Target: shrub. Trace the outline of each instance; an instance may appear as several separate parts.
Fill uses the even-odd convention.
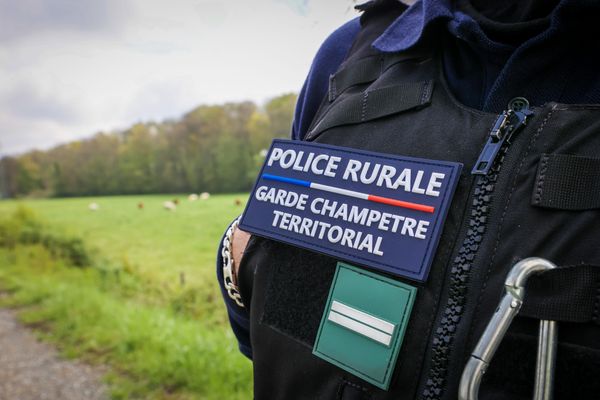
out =
[[[14,248],[18,244],[32,245],[41,244],[54,256],[62,258],[71,265],[78,267],[84,267],[92,265],[92,261],[87,248],[82,240],[78,238],[68,237],[63,236],[56,232],[47,228],[36,216],[32,210],[22,205],[16,209],[14,213],[3,219],[0,219],[0,247]]]

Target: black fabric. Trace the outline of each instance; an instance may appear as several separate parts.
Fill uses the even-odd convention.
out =
[[[358,11],[366,11],[372,8],[376,5],[377,2],[374,0],[370,0],[363,3],[358,4],[353,8]]]
[[[349,87],[360,84],[369,83],[377,79],[377,78],[381,73],[383,57],[377,56],[361,60],[351,66],[340,71],[330,77],[329,84],[329,102],[333,101],[337,98],[338,94],[343,92]]]
[[[342,63],[339,68],[339,72],[355,62],[365,58],[380,57],[381,53],[373,50],[372,44],[383,32],[385,28],[395,20],[408,6],[396,0],[375,0],[368,7],[369,11],[363,12],[360,18],[361,30],[349,51],[352,57],[348,57]],[[322,100],[316,115],[331,104],[328,93]],[[314,118],[308,127],[307,133],[311,131],[318,120]]]
[[[541,155],[562,153],[588,157],[600,151],[600,106],[572,106],[550,103],[534,109],[531,117],[498,158],[499,167],[489,177],[474,179],[470,172],[498,115],[468,108],[454,98],[444,79],[438,42],[423,44],[431,53],[422,60],[408,59],[381,69],[381,75],[371,82],[349,86],[331,102],[326,96],[312,125],[316,128],[334,115],[334,124],[308,139],[316,142],[411,157],[460,162],[464,165],[427,280],[420,284],[398,277],[391,277],[419,288],[388,391],[384,391],[361,380],[313,355],[311,346],[322,314],[337,259],[264,239],[258,239],[247,263],[256,266],[254,275],[243,275],[242,279],[252,279],[250,312],[256,399],[328,399],[369,397],[373,400],[454,400],[465,363],[503,295],[506,276],[516,261],[531,256],[545,257],[558,265],[600,265],[600,210],[576,211],[531,207],[531,193]],[[559,327],[559,362],[563,376],[556,389],[556,400],[598,397],[598,379],[589,379],[600,372],[600,326],[589,322],[560,322]],[[535,340],[537,319],[523,317],[514,321],[508,336],[486,376],[487,385],[482,388],[481,398],[508,399],[529,398],[532,378],[513,363]],[[420,106],[368,119],[345,103],[363,104],[365,93],[388,87],[420,87],[432,80],[435,86],[425,107]],[[372,40],[388,26],[395,16],[374,7],[362,21],[364,26],[342,68],[351,68],[353,64],[377,54],[371,47]],[[566,278],[557,295],[564,301],[572,301],[563,291],[567,287],[585,288],[589,273]],[[545,297],[549,285],[531,280],[526,309],[536,303],[535,296]],[[368,114],[372,116],[397,105],[389,105],[391,91]],[[510,339],[525,334],[525,344]],[[564,363],[580,363],[572,370]],[[524,376],[510,377],[513,370]],[[570,312],[566,308],[557,308],[563,314]],[[523,324],[532,329],[518,331]]]
[[[484,376],[480,391],[480,400],[530,400],[533,394],[535,375],[537,347],[537,324],[532,324],[534,334],[518,333],[510,333],[505,337]],[[597,374],[600,369],[600,350],[584,347],[562,342],[557,347],[557,352],[555,374],[555,381],[553,389],[555,399],[590,399],[597,398],[600,391],[600,381]],[[559,339],[561,331],[559,326]]]
[[[573,210],[587,210],[600,208],[600,158],[565,154],[543,154],[539,164],[532,200],[532,205],[554,209]]]
[[[332,277],[332,269],[338,260],[288,246],[275,244],[268,251],[252,254],[259,271],[255,278],[251,310],[254,315],[251,326],[256,371],[255,388],[258,399],[287,398],[295,399],[314,398],[333,399],[338,391],[330,392],[332,382],[350,378],[349,374],[330,364],[325,366],[310,354]],[[345,124],[344,118],[351,118],[347,113],[340,116],[343,128],[333,127],[312,139],[319,142],[359,148],[377,152],[462,162],[472,166],[477,155],[473,150],[483,143],[487,130],[498,116],[465,113],[459,108],[454,108],[445,91],[436,87],[431,96],[431,104],[437,103],[436,108],[426,107],[409,110],[358,124]],[[373,399],[411,399],[416,397],[431,330],[436,317],[437,302],[446,278],[446,264],[450,258],[466,207],[471,184],[469,169],[465,168],[445,225],[440,245],[428,280],[425,284],[403,281],[419,288],[403,344],[389,392],[364,383]],[[372,87],[389,87],[392,82],[414,84],[431,80],[437,76],[435,62],[427,57],[428,61],[406,60],[386,69]],[[473,136],[468,140],[452,142],[437,140],[440,128],[448,132],[448,139],[466,127],[482,134]],[[363,90],[356,85],[340,95],[339,99],[323,109],[322,116],[327,115],[329,107],[332,111],[346,98]],[[309,386],[305,377],[294,376],[301,371],[306,371],[306,375],[319,375]],[[277,395],[272,395],[273,374],[277,374]],[[293,349],[303,348],[302,353]]]
[[[336,262],[329,257],[316,254],[312,257],[306,258],[306,252],[298,248],[273,241],[269,251],[273,254],[273,264],[268,273],[268,285],[266,293],[266,302],[261,322],[309,347],[313,346],[316,335],[335,270]]]
[[[499,3],[494,0],[460,0],[459,3],[470,5],[482,15],[497,24],[525,23],[542,19],[547,19],[558,4],[560,0],[530,0],[526,1],[518,0],[510,0]],[[488,21],[480,21],[477,15],[472,16],[479,22],[484,24]],[[504,26],[506,30],[510,26]],[[487,26],[482,27],[485,31]]]
[[[342,400],[368,400],[371,398],[369,390],[362,385],[351,382],[344,380],[340,386],[340,388],[337,399]]]
[[[446,283],[446,266],[450,258],[455,239],[459,236],[461,222],[469,202],[466,197],[471,189],[470,167],[474,164],[477,154],[473,150],[481,147],[489,128],[497,116],[466,112],[461,108],[455,106],[442,86],[436,83],[436,88],[433,92],[430,106],[395,114],[360,124],[343,125],[329,129],[314,139],[320,143],[333,144],[384,153],[461,162],[465,165],[446,223],[439,248],[427,282],[420,284],[408,329],[400,354],[389,393],[377,390],[376,399],[405,399],[418,398],[418,386],[424,363],[427,359],[427,347],[431,342],[430,334],[434,325],[441,289]],[[372,84],[370,88],[390,86],[391,81],[411,83],[437,77],[436,62],[430,57],[425,57],[426,61],[408,60],[388,69]],[[358,86],[344,93],[343,97],[351,96],[362,90]],[[469,138],[462,135],[468,131],[475,132]],[[330,106],[332,110],[337,106],[337,102]],[[445,133],[440,141],[440,131]],[[462,140],[452,140],[459,135]],[[327,108],[322,115],[327,115]]]
[[[516,46],[541,33],[550,26],[550,14],[558,4],[558,0],[531,0],[527,1],[515,0],[502,2],[486,0],[459,0],[457,6],[476,20],[481,28],[491,40],[512,46]]]
[[[597,242],[600,235],[600,210],[576,211],[531,207],[532,190],[535,184],[541,154],[569,154],[587,157],[597,155],[600,148],[600,107],[596,105],[570,105],[550,103],[547,110],[534,109],[534,114],[542,119],[535,123],[534,131],[528,134],[527,144],[511,163],[511,172],[507,175],[501,175],[503,190],[496,190],[491,207],[489,234],[477,257],[477,270],[471,277],[472,286],[470,296],[474,296],[473,307],[465,310],[473,321],[465,348],[467,352],[473,350],[504,292],[503,284],[509,271],[519,259],[534,256],[543,257],[559,265],[600,265],[600,247]],[[569,343],[597,354],[596,350],[600,347],[600,331],[597,324],[590,323],[577,323]],[[459,372],[463,365],[462,359],[453,363],[458,370],[450,380],[459,379]],[[561,322],[559,339],[561,343],[565,338],[563,326]],[[598,394],[591,392],[581,398],[595,398]],[[569,384],[579,387],[576,382],[585,387],[585,383],[577,380]],[[518,141],[527,130],[519,133],[513,140]],[[557,396],[556,399],[570,399],[574,397]],[[511,144],[508,157],[512,153],[515,149]]]
[[[330,102],[334,101],[338,95],[350,87],[357,85],[370,83],[374,81],[387,69],[400,62],[408,60],[419,60],[427,57],[427,53],[416,51],[394,54],[384,56],[379,55],[368,57],[361,59],[345,68],[330,76],[328,94]]]
[[[254,280],[254,276],[257,266],[253,259],[252,254],[258,251],[269,251],[271,243],[262,240],[255,236],[251,236],[245,248],[241,263],[238,269],[239,273],[238,280],[238,284],[243,303],[246,304],[251,304],[252,298],[252,291],[253,287],[250,283]]]
[[[600,325],[600,266],[581,265],[554,269],[530,278],[525,289],[526,297],[520,315],[541,319],[568,322],[576,322],[580,323],[593,322]]]
[[[402,2],[397,0],[373,0],[356,6],[355,8],[360,11],[364,11],[360,18],[361,24],[365,29],[374,28],[378,30],[380,35],[384,31],[379,29],[383,21],[387,26],[393,21],[403,12],[409,7]],[[355,41],[363,46],[365,44],[370,46],[373,41],[376,37],[373,38],[370,42]],[[375,19],[375,23],[371,21]]]
[[[425,106],[430,103],[433,86],[433,81],[413,82],[372,89],[346,97],[340,101],[336,108],[325,114],[324,118],[308,133],[308,137],[314,137],[326,130],[336,126],[361,123],[393,114]]]

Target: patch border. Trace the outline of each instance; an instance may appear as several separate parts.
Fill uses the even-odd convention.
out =
[[[317,334],[314,344],[312,354],[336,366],[349,372],[382,389],[387,390],[391,381],[391,379],[409,321],[407,319],[410,317],[418,289],[413,286],[349,264],[339,261],[336,266],[336,270],[325,306]],[[386,370],[382,380],[370,376],[318,350],[318,346],[322,333],[325,324],[329,322],[327,317],[329,313],[333,299],[333,294],[338,283],[339,274],[342,269],[346,269],[351,271],[402,289],[408,291],[409,296],[401,318],[397,328],[392,336],[393,345],[391,353],[387,361]]]
[[[432,160],[400,155],[374,152],[372,151],[333,145],[284,139],[274,139],[267,154],[271,153],[275,145],[279,143],[290,145],[317,148],[328,148],[337,151],[388,160],[409,162],[417,164],[430,165],[450,169],[450,181],[454,184],[449,184],[444,192],[441,204],[445,204],[444,209],[437,213],[433,223],[435,235],[429,241],[417,270],[370,259],[365,257],[314,243],[297,237],[251,225],[246,224],[245,216],[252,202],[253,197],[264,173],[266,162],[262,165],[251,192],[250,198],[245,207],[239,226],[242,230],[273,240],[277,240],[290,245],[296,245],[308,250],[318,252],[333,257],[340,257],[349,262],[354,262],[376,270],[419,282],[426,282],[440,241],[445,223],[458,183],[463,166],[462,163],[450,161]]]

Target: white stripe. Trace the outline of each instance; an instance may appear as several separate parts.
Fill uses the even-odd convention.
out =
[[[331,310],[339,313],[363,323],[388,334],[392,335],[394,331],[395,325],[371,315],[356,309],[334,300],[332,303]]]
[[[387,346],[389,346],[391,341],[391,336],[368,326],[342,315],[337,313],[331,310],[327,319],[339,325],[355,332]]]
[[[311,183],[310,186],[311,188],[328,192],[335,193],[348,196],[357,198],[367,200],[369,195],[364,193],[359,192],[340,188],[322,184],[316,183]]]

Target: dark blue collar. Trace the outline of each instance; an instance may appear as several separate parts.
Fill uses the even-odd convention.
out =
[[[426,30],[436,23],[445,23],[448,31],[453,35],[475,45],[483,50],[494,52],[509,52],[515,49],[511,45],[491,41],[474,18],[457,8],[452,0],[419,0],[411,6],[389,26],[386,30],[372,45],[377,49],[384,52],[397,52],[407,50],[419,42]],[[565,24],[565,19],[573,19],[577,14],[581,15],[585,10],[589,11],[593,8],[597,9],[599,2],[588,0],[581,1],[573,0],[562,0],[553,11],[550,19],[550,23],[547,30],[531,40],[547,39],[560,31]]]
[[[437,20],[449,20],[453,18],[449,0],[422,0],[415,3],[411,6],[387,28],[385,32],[373,43],[373,47],[384,52],[397,52],[407,50],[416,44],[423,35],[424,31]]]

